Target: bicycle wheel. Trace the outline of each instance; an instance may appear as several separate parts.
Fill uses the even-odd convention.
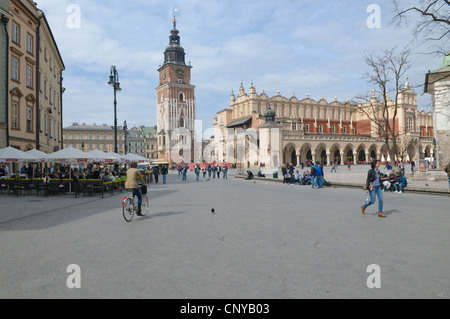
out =
[[[147,195],[142,195],[141,214],[143,216],[147,215],[147,214],[149,210],[149,206],[148,199]]]
[[[126,198],[123,204],[123,216],[126,221],[129,222],[133,219],[134,213],[134,206],[131,198]]]

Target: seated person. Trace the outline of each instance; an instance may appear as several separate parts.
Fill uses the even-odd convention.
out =
[[[381,173],[380,180],[383,191],[386,191],[390,189],[391,183],[389,181],[389,176],[387,174]]]
[[[305,171],[304,170],[303,175],[301,182],[302,185],[310,185],[311,183],[311,176],[309,171]]]
[[[257,176],[260,177],[265,177],[265,174],[262,173],[261,170],[259,170]]]
[[[397,194],[399,185],[398,179],[396,174],[391,174],[389,180],[389,181],[394,188],[394,189]]]
[[[405,176],[403,176],[405,175],[401,176],[398,182],[399,182],[399,186],[400,190],[399,193],[402,193],[405,186],[406,188],[407,184],[407,181]]]
[[[298,170],[297,170],[295,175],[292,178],[292,183],[300,183],[300,182],[302,178],[302,174],[300,174]]]
[[[284,176],[285,183],[291,183],[291,175],[288,171]]]
[[[247,178],[246,176],[245,180],[249,180],[253,179],[254,175],[253,174],[249,169],[247,172]]]

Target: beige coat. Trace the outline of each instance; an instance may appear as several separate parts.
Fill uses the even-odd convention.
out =
[[[127,171],[127,179],[125,183],[125,188],[130,189],[132,189],[139,188],[138,181],[138,177],[140,177],[140,178],[145,185],[144,180],[144,179],[140,171],[136,168],[129,168]]]

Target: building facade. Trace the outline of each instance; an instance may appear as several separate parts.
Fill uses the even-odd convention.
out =
[[[65,69],[63,61],[57,45],[47,20],[42,11],[38,10],[39,16],[39,42],[38,55],[39,59],[38,68],[38,76],[36,80],[38,92],[38,100],[36,118],[36,148],[46,153],[50,153],[58,150],[62,148],[63,138],[62,134],[63,118],[63,105],[62,100],[64,89],[62,85],[63,78],[62,73]]]
[[[191,72],[192,66],[185,63],[185,53],[183,48],[180,44],[180,39],[179,32],[176,27],[176,20],[174,16],[173,24],[173,28],[169,37],[169,46],[165,49],[164,56],[164,64],[158,69],[159,75],[159,85],[156,89],[157,95],[157,123],[158,157],[172,163],[191,162],[193,158],[194,137],[196,113],[195,86],[191,84]]]
[[[341,163],[364,163],[373,158],[390,160],[386,146],[377,127],[361,110],[380,103],[373,94],[371,101],[357,107],[348,102],[342,103],[336,100],[329,102],[322,98],[316,102],[308,96],[300,101],[294,94],[288,99],[278,93],[270,99],[263,90],[259,96],[252,84],[248,95],[241,84],[238,95],[231,94],[230,107],[219,112],[214,120],[214,160],[221,162],[239,163],[250,167],[263,164],[272,167],[278,167],[285,163],[295,164],[320,161],[328,163],[336,162]],[[417,110],[416,95],[407,83],[398,96],[398,115],[396,121],[399,134],[397,138],[404,160],[418,159],[430,156],[434,153],[432,113]],[[269,118],[275,119],[267,124]]]
[[[10,0],[0,0],[0,15],[1,21],[0,28],[1,26],[0,35],[0,149],[9,146],[7,134],[8,114],[9,97],[8,96],[9,70],[9,22],[12,16],[9,12]]]
[[[9,104],[8,115],[9,119],[8,128],[8,133],[9,145],[24,151],[36,148],[36,144],[37,124],[36,115],[38,111],[37,104],[36,79],[38,59],[37,48],[37,32],[39,25],[38,10],[34,2],[27,0],[10,0],[10,12],[12,17],[9,23],[9,44],[10,48],[9,55]]]
[[[0,70],[2,61],[7,61],[7,73],[0,77],[0,147],[7,145],[25,151],[35,148],[48,153],[60,149],[62,145],[62,81],[62,72],[65,68],[55,40],[53,36],[49,25],[42,11],[37,8],[36,3],[30,0],[12,0],[1,2],[2,21],[5,31],[0,39],[3,43],[0,55]],[[8,13],[4,12],[6,3],[8,4]],[[7,47],[3,46],[7,40]]]
[[[98,125],[96,124],[90,125],[74,123],[72,125],[63,129],[63,135],[64,141],[63,146],[66,147],[70,146],[86,152],[88,152],[96,149],[107,152],[114,152],[115,140],[115,134],[114,127],[106,124]],[[122,126],[118,126],[118,133],[117,137],[118,141],[118,148],[119,154],[124,155],[125,153],[125,136],[126,132]]]
[[[150,160],[158,159],[158,147],[157,130],[157,126],[151,127],[145,127],[143,126],[141,127],[145,141],[145,155],[142,155],[145,157]]]

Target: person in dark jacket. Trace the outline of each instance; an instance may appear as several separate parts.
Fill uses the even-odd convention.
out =
[[[375,194],[378,198],[378,217],[387,217],[383,213],[383,195],[380,178],[381,174],[379,170],[380,162],[379,160],[374,160],[371,164],[371,168],[368,172],[365,187],[365,191],[370,194],[370,202],[361,206],[361,210],[362,214],[365,214],[365,209],[369,206],[375,203]]]
[[[163,177],[163,183],[166,184],[166,178],[168,173],[168,169],[167,165],[164,165],[161,169],[161,173]]]

